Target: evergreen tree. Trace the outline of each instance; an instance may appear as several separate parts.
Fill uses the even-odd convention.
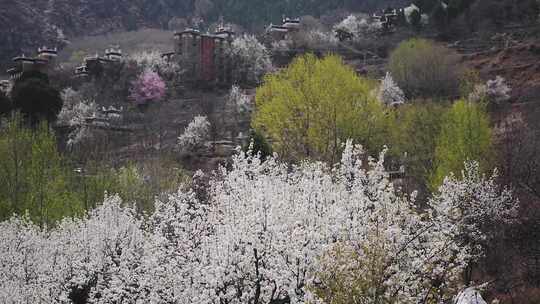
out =
[[[15,83],[12,92],[13,107],[18,110],[33,124],[37,124],[38,121],[44,119],[50,122],[55,121],[57,116],[60,112],[63,104],[59,91],[52,87],[49,82],[47,75],[37,72],[25,72]]]
[[[11,112],[12,108],[11,100],[9,99],[7,95],[2,92],[0,92],[0,116],[7,114]]]

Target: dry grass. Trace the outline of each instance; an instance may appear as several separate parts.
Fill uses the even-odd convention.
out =
[[[146,50],[151,50],[168,51],[173,49],[173,32],[156,29],[143,29],[138,31],[120,32],[103,35],[76,38],[66,47],[62,50],[59,57],[60,61],[68,65],[73,65],[80,64],[85,56],[98,53],[102,56],[105,49],[111,46],[118,46],[123,50],[124,54],[130,54]]]

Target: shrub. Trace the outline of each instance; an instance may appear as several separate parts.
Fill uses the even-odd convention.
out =
[[[40,120],[44,119],[50,122],[55,121],[62,108],[62,100],[60,96],[60,93],[49,84],[48,78],[45,74],[37,73],[23,73],[20,79],[16,81],[12,91],[12,95],[13,107],[18,110],[35,125]]]
[[[287,69],[267,77],[263,85],[258,88],[256,96],[256,110],[252,123],[254,128],[272,140],[276,152],[287,159],[298,160],[310,158],[331,162],[336,160],[342,150],[342,144],[349,138],[356,140],[371,152],[380,150],[386,142],[387,136],[391,129],[393,114],[370,93],[375,87],[369,80],[359,77],[336,56],[330,56],[320,60],[312,55],[298,57]]]
[[[426,97],[453,97],[459,94],[459,86],[460,72],[456,57],[448,48],[438,45],[433,42],[422,39],[411,39],[400,44],[391,54],[389,62],[389,70],[397,83],[404,91],[409,98],[421,96]]]

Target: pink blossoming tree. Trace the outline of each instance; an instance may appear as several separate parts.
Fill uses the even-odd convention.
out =
[[[166,88],[166,84],[159,75],[151,70],[145,70],[138,78],[137,80],[133,82],[132,87],[130,91],[131,95],[130,96],[135,103],[139,105],[142,105],[161,100],[165,96]]]

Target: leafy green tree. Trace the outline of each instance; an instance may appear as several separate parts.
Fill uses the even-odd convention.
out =
[[[333,162],[339,157],[344,142],[348,139],[353,139],[364,146],[371,153],[378,153],[386,142],[394,117],[393,112],[380,102],[371,94],[375,85],[367,79],[360,77],[337,56],[329,56],[319,60],[313,55],[306,55],[296,59],[288,68],[266,77],[263,85],[258,88],[256,96],[256,111],[252,124],[254,128],[272,140],[275,150],[283,157],[293,160],[310,158]]]
[[[459,81],[461,73],[457,58],[451,50],[446,47],[424,39],[411,39],[401,43],[391,54],[389,62],[389,69],[394,79],[403,90],[409,98],[421,96],[424,97],[442,97],[451,98],[457,95],[459,91]]]
[[[20,111],[25,117],[29,119],[31,123],[36,124],[41,120],[44,119],[49,122],[53,122],[61,111],[63,102],[62,101],[59,91],[52,87],[49,82],[48,77],[44,74],[37,72],[25,72],[15,83],[11,95],[14,108]]]
[[[446,110],[446,106],[433,102],[426,102],[420,103],[410,103],[401,107],[397,124],[400,128],[395,128],[396,132],[394,138],[394,142],[390,147],[396,154],[405,156],[403,160],[407,176],[413,178],[408,181],[413,183],[409,188],[418,190],[423,194],[429,193],[429,180],[435,169],[435,151],[442,124],[442,117]]]
[[[458,100],[453,105],[444,116],[440,134],[437,140],[435,151],[435,170],[431,177],[431,187],[433,191],[438,188],[446,176],[452,173],[459,175],[464,168],[464,163],[469,160],[474,160],[480,162],[480,168],[485,171],[491,168],[493,157],[493,152],[492,131],[490,125],[489,117],[484,104]]]
[[[24,126],[19,115],[15,115],[0,132],[0,218],[4,219],[14,214],[21,214],[28,213],[33,220],[41,225],[50,225],[66,216],[74,216],[82,213],[83,207],[76,193],[69,191],[72,175],[59,153],[57,149],[57,142],[54,134],[45,122],[40,123],[36,128],[30,129]]]

